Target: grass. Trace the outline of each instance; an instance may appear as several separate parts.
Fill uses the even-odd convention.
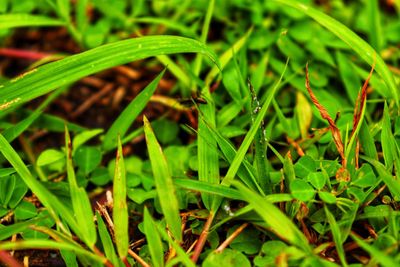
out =
[[[73,1],[65,0],[50,1],[3,1],[0,5],[0,55],[3,59],[0,66],[0,263],[18,267],[22,261],[38,261],[45,265],[56,264],[38,250],[49,250],[58,264],[69,266],[338,266],[399,266],[400,136],[399,101],[400,30],[398,1],[329,1],[317,4],[312,1],[245,1],[136,1],[120,0],[110,5],[98,0]]]

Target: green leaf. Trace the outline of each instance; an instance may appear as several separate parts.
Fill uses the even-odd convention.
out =
[[[37,214],[37,210],[35,206],[35,205],[30,202],[24,201],[22,201],[16,208],[14,212],[16,220],[24,220],[32,218],[36,216]]]
[[[310,156],[306,155],[302,157],[295,163],[294,168],[296,176],[300,178],[305,178],[311,173],[315,172],[317,167],[316,163],[315,162]]]
[[[335,204],[337,201],[336,197],[331,193],[329,192],[318,192],[318,195],[322,201],[328,204]]]
[[[128,211],[126,199],[126,174],[125,165],[122,152],[122,147],[120,138],[118,138],[118,147],[115,166],[115,170],[113,186],[114,207],[113,210],[114,232],[117,249],[119,255],[121,259],[125,259],[128,253],[129,244],[128,219]]]
[[[165,157],[152,129],[150,123],[144,115],[144,128],[147,146],[157,192],[163,214],[164,215],[169,229],[176,240],[180,241],[182,240],[181,225],[181,220],[179,212],[179,207],[175,189],[172,180]]]
[[[83,146],[79,148],[78,148],[75,153],[73,158],[75,163],[86,175],[93,171],[101,163],[102,157],[101,151],[97,148],[95,147]]]
[[[6,29],[20,27],[28,27],[43,26],[47,27],[52,26],[60,26],[65,25],[65,22],[49,17],[39,15],[25,14],[3,14],[5,15],[0,15],[0,29]]]
[[[114,147],[117,139],[118,133],[122,139],[125,135],[128,129],[147,104],[150,98],[154,93],[158,85],[166,70],[165,68],[151,83],[147,85],[143,91],[134,98],[118,117],[113,123],[105,135],[102,146],[106,151]]]
[[[381,57],[379,55],[371,46],[355,33],[341,23],[329,16],[321,12],[316,9],[297,1],[275,0],[273,1],[291,7],[292,7],[312,18],[348,44],[349,47],[354,51],[371,66],[375,62],[374,58],[376,58],[376,66],[375,68],[377,72],[383,79],[390,90],[390,95],[385,96],[390,97],[394,99],[397,106],[399,106],[399,98],[398,87],[397,87],[392,74]]]
[[[160,236],[155,225],[147,208],[145,208],[144,213],[144,231],[148,245],[153,265],[153,266],[157,267],[161,267],[164,266],[164,255],[161,237]]]
[[[65,158],[65,154],[62,152],[55,149],[47,149],[42,152],[37,159],[37,160],[36,164],[39,166],[43,166],[51,164],[56,162],[60,160]]]
[[[95,129],[91,130],[86,130],[74,136],[72,143],[73,151],[73,155],[74,155],[76,151],[80,146],[84,144],[91,139],[95,137],[103,132],[103,129]]]
[[[315,194],[315,191],[310,184],[305,181],[300,179],[296,179],[290,183],[290,190],[293,197],[301,201],[307,202],[308,201],[312,200]]]
[[[327,179],[327,178],[324,173],[320,172],[311,172],[313,173],[309,173],[307,177],[307,181],[311,183],[314,187],[315,189],[320,190],[325,186]]]
[[[210,253],[204,261],[202,265],[204,267],[218,267],[222,266],[229,267],[234,267],[238,266],[245,267],[249,267],[251,266],[250,262],[247,257],[240,252],[235,250],[229,249],[225,249],[220,253],[214,252]]]
[[[116,66],[138,60],[162,54],[189,53],[202,53],[208,56],[215,62],[219,62],[214,53],[205,45],[197,41],[186,38],[174,36],[147,36],[120,41],[95,48],[76,55],[70,56],[58,61],[50,63],[28,72],[10,81],[3,85],[0,91],[0,108],[4,110],[13,106],[18,105],[45,94],[61,86],[71,83],[91,74]]]

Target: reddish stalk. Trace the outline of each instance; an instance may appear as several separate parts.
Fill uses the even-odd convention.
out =
[[[134,258],[141,266],[146,267],[150,267],[150,265],[145,262],[142,258],[130,249],[128,250],[128,254]]]
[[[0,262],[2,262],[7,266],[19,267],[23,267],[23,265],[19,262],[11,255],[6,251],[0,250]]]
[[[242,233],[245,228],[250,224],[248,223],[244,223],[238,228],[222,243],[215,251],[215,252],[220,253],[230,244],[231,244],[234,239],[241,233]]]
[[[53,55],[45,53],[26,50],[17,49],[9,48],[0,48],[0,56],[2,56],[14,58],[18,58],[32,60],[39,60],[48,57]]]
[[[205,245],[209,232],[209,230],[213,221],[214,217],[214,215],[211,211],[206,222],[202,231],[195,247],[194,252],[191,258],[194,263],[196,263]]]

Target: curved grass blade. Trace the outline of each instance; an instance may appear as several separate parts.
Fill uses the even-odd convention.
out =
[[[162,211],[168,226],[173,236],[178,242],[182,241],[181,224],[181,219],[179,213],[179,207],[171,175],[169,171],[168,165],[165,157],[147,118],[143,116],[145,137],[155,182],[156,188]]]
[[[399,91],[392,74],[381,57],[375,51],[371,46],[355,33],[338,21],[327,15],[311,7],[296,1],[276,0],[272,0],[274,1],[293,8],[303,13],[312,18],[341,39],[363,59],[364,59],[371,67],[375,61],[375,54],[376,56],[376,64],[375,68],[377,73],[380,75],[387,85],[390,90],[390,96],[385,96],[393,98],[397,106],[399,106]]]
[[[103,143],[103,149],[108,150],[114,147],[117,139],[118,134],[123,138],[131,125],[144,108],[153,94],[157,87],[157,86],[165,72],[165,68],[151,83],[147,85],[145,89],[138,95],[134,98],[113,123],[110,128],[105,135]]]
[[[122,151],[122,147],[120,138],[118,136],[118,147],[116,159],[115,170],[113,185],[113,192],[114,202],[113,213],[114,229],[115,241],[117,246],[117,250],[120,257],[124,262],[128,253],[129,244],[128,221],[128,212],[126,200],[126,173],[124,161]]]
[[[65,22],[49,17],[36,15],[26,14],[3,14],[5,15],[0,15],[0,29],[6,29],[20,27],[25,27],[44,26],[48,27],[53,26],[61,26],[65,25]]]
[[[0,228],[0,240],[3,240],[8,238],[15,234],[19,233],[27,229],[31,225],[33,225],[44,219],[44,217],[38,218],[40,217],[38,217],[31,220],[16,223]]]
[[[13,242],[6,242],[0,243],[0,250],[13,250],[36,249],[45,249],[64,250],[74,251],[77,255],[95,260],[96,261],[103,264],[107,262],[107,259],[92,253],[78,246],[74,245],[70,243],[62,243],[49,240],[33,239],[35,240],[28,240]]]
[[[145,206],[144,215],[144,230],[153,265],[153,266],[157,267],[161,267],[164,266],[164,254],[162,245],[162,241],[155,224],[151,217],[151,216],[147,208]]]
[[[278,235],[282,239],[287,241],[307,253],[311,253],[311,248],[306,237],[304,235],[296,226],[281,210],[261,196],[247,188],[239,182],[234,182],[235,187],[239,190],[243,197],[272,229],[274,233]]]
[[[148,36],[125,40],[101,46],[76,55],[70,56],[58,61],[50,63],[32,70],[15,78],[3,85],[0,91],[0,110],[7,109],[17,104],[21,104],[51,91],[58,87],[78,80],[84,77],[109,68],[131,62],[136,60],[164,54],[187,53],[201,53],[207,55],[218,65],[218,58],[207,46],[195,40],[176,36]]]

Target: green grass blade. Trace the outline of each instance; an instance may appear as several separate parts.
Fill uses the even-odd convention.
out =
[[[197,181],[198,180],[184,179],[174,179],[174,184],[177,186],[190,190],[198,191],[204,193],[205,193],[222,196],[222,197],[227,198],[238,200],[242,199],[242,197],[240,193],[235,190],[231,188],[225,187],[221,187],[220,185],[216,184],[211,184],[207,182]]]
[[[114,266],[118,266],[118,258],[115,252],[115,251],[112,239],[103,220],[98,212],[96,212],[97,223],[98,227],[98,231],[105,255],[114,265]]]
[[[71,56],[55,62],[50,63],[32,70],[10,81],[3,85],[0,91],[0,110],[9,108],[17,104],[21,104],[51,91],[61,86],[78,80],[84,77],[109,68],[141,59],[164,54],[189,53],[201,53],[208,56],[218,65],[218,59],[214,53],[206,46],[197,41],[186,38],[174,36],[147,36],[125,40],[101,46],[76,55]]]
[[[370,1],[366,1],[366,8],[369,15],[368,18],[369,27],[367,28],[369,29],[368,36],[369,43],[379,52],[381,51],[385,44],[384,43],[384,33],[382,32],[381,21],[379,6],[379,1],[377,0],[368,0]]]
[[[58,95],[64,91],[64,88],[60,88],[62,89],[56,91],[48,97],[46,99],[39,107],[26,118],[17,124],[12,127],[5,129],[2,134],[6,138],[8,142],[11,142],[16,138],[30,126],[40,115],[43,111]]]
[[[181,221],[178,202],[173,183],[166,159],[158,142],[149,122],[144,115],[144,128],[147,147],[151,164],[157,192],[162,211],[170,231],[175,239],[179,242],[182,240],[181,225]]]
[[[3,14],[1,15],[0,16],[0,29],[6,29],[20,27],[28,27],[43,26],[47,27],[54,26],[60,26],[65,25],[65,22],[64,22],[60,20],[49,17],[36,15],[26,14]]]
[[[198,174],[199,180],[213,184],[218,184],[220,180],[219,165],[219,159],[216,141],[211,137],[212,134],[210,130],[207,126],[208,125],[215,127],[216,123],[215,112],[215,104],[214,104],[207,86],[202,92],[202,96],[207,100],[207,104],[199,106],[199,111],[202,115],[203,120],[199,120],[198,127],[198,136],[197,134],[198,149],[197,153],[198,157]],[[210,210],[211,208],[211,204],[213,200],[213,196],[206,194],[201,194],[202,200],[206,208]]]
[[[32,239],[34,240],[29,240],[13,242],[6,242],[0,243],[0,250],[13,250],[36,249],[48,249],[63,250],[61,249],[72,251],[79,255],[92,259],[100,263],[104,264],[107,260],[104,258],[90,252],[86,250],[81,247],[68,243],[55,242],[55,241],[50,240]]]
[[[124,161],[122,151],[122,147],[120,138],[118,136],[118,147],[115,166],[115,171],[113,185],[113,198],[114,196],[113,214],[114,228],[115,242],[117,246],[117,250],[120,257],[123,261],[126,257],[128,252],[129,243],[128,222],[128,212],[126,198],[126,173]]]
[[[153,265],[153,266],[157,267],[161,267],[164,266],[164,255],[161,237],[160,236],[157,230],[157,228],[147,208],[145,206],[144,215],[144,219],[143,224],[144,230],[150,253]]]
[[[386,96],[393,98],[397,106],[399,106],[399,91],[392,74],[381,57],[375,51],[371,46],[355,33],[341,23],[329,16],[311,7],[297,1],[275,0],[274,1],[294,8],[312,18],[341,39],[363,59],[372,67],[376,56],[376,65],[375,70],[382,78],[390,89],[390,96]]]
[[[267,151],[264,121],[263,119],[259,128],[256,133],[254,141],[255,150],[254,154],[257,173],[257,180],[259,185],[266,194],[272,193],[272,189],[267,165],[268,160],[266,157],[266,149]],[[258,113],[261,109],[261,107],[256,94],[252,85],[250,85],[251,89],[252,98],[251,105],[251,113],[252,123],[254,122],[256,117]]]
[[[253,208],[280,238],[283,239],[307,253],[311,253],[311,248],[306,237],[304,235],[290,219],[278,208],[270,202],[265,200],[264,198],[247,188],[243,185],[237,182],[234,182],[235,187],[240,191],[243,197]]]
[[[65,129],[65,150],[67,162],[67,172],[68,180],[70,188],[71,199],[76,220],[80,228],[82,234],[81,238],[87,245],[92,250],[97,240],[96,230],[94,222],[94,215],[91,206],[89,198],[84,188],[80,188],[77,184],[75,173],[72,161],[72,145],[67,127]]]
[[[285,68],[279,79],[275,85],[270,90],[267,98],[252,125],[250,129],[246,135],[234,159],[231,164],[225,177],[221,183],[229,186],[233,180],[252,142],[261,124],[264,119],[265,115],[280,84],[285,73],[288,62],[287,62]]]
[[[257,182],[255,176],[255,172],[253,166],[245,158],[239,168],[237,173],[242,182],[252,189],[257,189],[261,194],[265,193],[263,191]],[[233,145],[223,136],[214,128],[208,125],[207,125],[211,131],[213,137],[216,141],[221,150],[221,151],[225,158],[228,163],[231,164],[235,157],[237,152]]]
[[[342,264],[342,266],[348,266],[347,262],[346,261],[345,252],[343,246],[343,242],[340,230],[338,225],[333,215],[328,209],[325,205],[324,210],[328,220],[331,231],[333,238],[338,254],[339,257]]]
[[[389,112],[387,104],[385,102],[384,109],[382,123],[381,140],[382,150],[385,163],[387,169],[392,170],[394,162],[397,157],[397,152],[395,144],[395,140],[393,135],[392,130]]]
[[[181,261],[184,265],[185,266],[190,267],[194,267],[196,266],[190,258],[182,248],[175,242],[174,241],[168,233],[163,229],[161,225],[156,225],[158,230],[158,231],[163,239],[167,240],[170,246],[174,248]],[[154,225],[155,223],[151,217],[149,218],[153,221]]]
[[[108,150],[115,146],[118,134],[122,140],[131,125],[137,117],[145,107],[148,102],[150,98],[154,93],[156,89],[158,84],[165,73],[165,68],[151,83],[147,85],[145,89],[138,95],[134,98],[113,123],[110,128],[105,135],[103,142],[103,149]]]
[[[379,262],[382,266],[387,267],[391,267],[400,265],[394,259],[394,258],[389,256],[380,250],[370,245],[361,239],[356,236],[352,234],[351,236],[361,248],[368,252],[373,258],[375,261]]]
[[[29,228],[30,225],[34,225],[44,219],[44,217],[40,218],[35,218],[31,220],[16,223],[0,228],[0,240],[3,240],[8,238],[15,234],[17,234]]]
[[[377,160],[361,157],[364,159],[374,166],[374,167],[378,173],[380,178],[383,180],[394,197],[400,198],[400,181],[399,179],[395,179],[386,169],[384,165],[378,161]]]
[[[56,197],[45,187],[37,180],[34,178],[28,169],[19,156],[16,152],[2,135],[0,133],[0,151],[8,161],[14,168],[26,184],[34,194],[38,197],[41,202],[49,211],[53,215],[60,226],[63,226],[58,218],[57,214],[61,215],[62,217],[69,225],[78,236],[82,236],[79,228],[70,210]]]

